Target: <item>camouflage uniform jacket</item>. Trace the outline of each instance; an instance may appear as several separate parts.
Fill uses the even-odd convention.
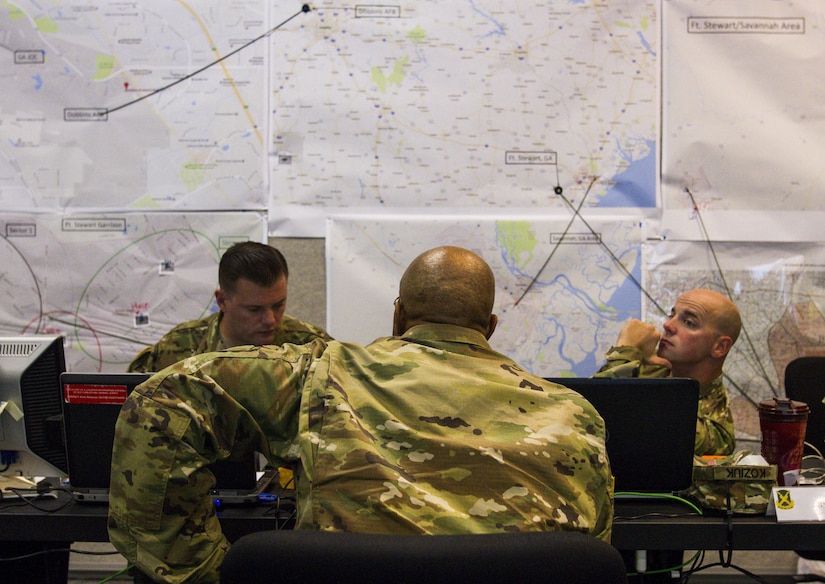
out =
[[[213,475],[202,466],[230,455],[258,449],[274,464],[295,461],[299,529],[402,534],[436,534],[553,530],[577,530],[610,541],[613,513],[613,488],[606,451],[604,422],[589,402],[573,391],[531,375],[508,358],[492,350],[481,333],[453,325],[419,325],[402,337],[380,338],[368,346],[318,340],[308,344],[238,348],[191,357],[151,377],[128,397],[118,418],[113,454],[109,525],[110,540],[120,552],[150,576],[164,582],[215,582],[227,546],[208,495]]]
[[[165,334],[159,342],[141,351],[129,365],[128,372],[157,372],[178,361],[197,354],[222,350],[226,348],[220,334],[219,325],[223,313],[219,311],[207,317],[179,324]],[[327,332],[319,327],[303,322],[288,315],[284,315],[280,328],[276,333],[271,344],[280,345],[285,343],[304,344],[316,339],[331,340]]]
[[[699,456],[710,455],[728,455],[733,453],[735,448],[734,428],[728,393],[723,383],[722,375],[713,380],[700,384],[700,392],[695,445],[695,454]],[[670,373],[669,369],[661,366],[641,365],[641,352],[634,346],[612,347],[607,354],[607,362],[594,377],[667,377]]]

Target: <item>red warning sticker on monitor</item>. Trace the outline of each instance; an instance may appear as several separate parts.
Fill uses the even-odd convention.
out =
[[[128,389],[126,385],[111,384],[76,384],[70,383],[64,385],[64,399],[66,403],[85,404],[122,404],[126,399],[128,393]]]

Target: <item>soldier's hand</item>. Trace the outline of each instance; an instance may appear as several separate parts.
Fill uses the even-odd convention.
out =
[[[620,332],[616,346],[630,346],[638,348],[641,352],[643,361],[647,363],[656,363],[651,358],[660,359],[656,355],[656,351],[661,335],[654,326],[636,319],[630,319],[624,326]]]

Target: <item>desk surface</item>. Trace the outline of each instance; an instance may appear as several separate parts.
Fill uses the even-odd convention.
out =
[[[28,502],[6,499],[0,502],[0,541],[78,541],[99,542],[108,541],[107,520],[107,505],[99,503],[78,503],[71,500],[70,495],[61,493],[55,498],[46,498]],[[275,503],[225,506],[218,514],[224,533],[229,540],[233,541],[250,532],[292,527],[294,523],[294,503],[284,500],[283,504]]]
[[[774,517],[756,516],[734,516],[730,522],[722,515],[698,516],[682,505],[617,501],[612,543],[617,549],[691,549],[726,550],[730,543],[735,550],[821,550],[825,541],[825,522],[777,523]],[[77,504],[62,495],[56,499],[37,501],[39,509],[25,503],[5,501],[0,502],[0,540],[15,541],[108,541],[107,522],[107,508],[105,504]],[[292,506],[265,505],[233,506],[220,511],[219,517],[225,534],[231,542],[249,532],[291,527]]]
[[[825,540],[825,522],[808,522],[778,523],[775,517],[762,515],[735,515],[730,520],[722,514],[706,514],[701,516],[690,512],[685,505],[634,501],[616,501],[612,543],[619,549],[645,549],[650,550],[667,549],[718,550],[734,549],[739,550],[822,550]]]

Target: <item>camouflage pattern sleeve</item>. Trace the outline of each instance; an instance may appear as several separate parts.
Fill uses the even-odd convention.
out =
[[[449,325],[420,325],[412,329],[414,337],[380,339],[365,348],[347,343],[332,343],[308,375],[299,423],[301,472],[295,488],[299,505],[298,528],[358,532],[419,534],[482,533],[510,531],[575,530],[610,541],[613,512],[612,480],[605,445],[605,424],[592,405],[572,390],[531,375],[506,357],[490,349],[482,335],[474,331],[458,333]],[[425,335],[429,334],[449,341],[431,340]]]
[[[318,340],[305,345],[245,347],[191,357],[153,376],[130,395],[118,419],[113,453],[109,532],[114,547],[159,582],[214,582],[227,546],[207,496],[213,479],[204,464],[261,447],[271,462],[296,461],[297,528],[372,533],[438,534],[573,530],[610,541],[613,513],[613,486],[606,449],[604,422],[590,403],[574,391],[530,374],[508,358],[492,350],[480,332],[450,325],[417,325],[402,338],[386,337],[367,346]]]
[[[224,348],[218,332],[218,324],[220,313],[215,313],[203,319],[184,322],[176,326],[164,335],[158,343],[142,350],[129,365],[127,372],[157,372],[181,360],[196,354],[201,353],[220,350]]]
[[[656,365],[646,365],[642,363],[642,354],[640,348],[629,346],[611,347],[606,356],[606,363],[592,376],[599,378],[623,378],[636,377],[655,378],[666,377],[670,374],[667,368]]]
[[[710,455],[731,455],[735,449],[735,437],[733,419],[727,391],[721,376],[714,380],[701,385],[695,449],[695,454],[699,456]]]
[[[154,346],[149,346],[141,350],[131,362],[127,368],[127,372],[138,372],[142,373],[154,371],[153,366],[154,368],[152,356],[154,350]]]
[[[282,319],[280,329],[276,333],[272,344],[281,345],[286,343],[297,344],[304,344],[312,341],[316,339],[321,339],[326,341],[333,340],[327,331],[320,327],[297,319],[288,315],[284,315]]]
[[[192,581],[211,583],[219,581],[218,570],[228,546],[215,514],[209,493],[215,478],[204,465],[257,450],[270,455],[268,439],[279,439],[286,445],[296,433],[302,381],[313,357],[323,352],[323,342],[303,346],[265,347],[202,354],[184,360],[154,375],[131,394],[124,404],[117,422],[113,453],[108,527],[111,543],[144,573],[158,582],[178,583]]]
[[[183,359],[197,354],[222,350],[226,348],[222,340],[219,328],[221,313],[217,312],[205,318],[182,323],[171,330],[156,344],[141,351],[130,364],[127,370],[131,372],[157,372]],[[284,314],[280,329],[276,333],[271,344],[275,345],[290,344],[305,344],[317,339],[328,341],[333,339],[324,329]]]

